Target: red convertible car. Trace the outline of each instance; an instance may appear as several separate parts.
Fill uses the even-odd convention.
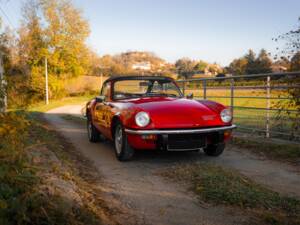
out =
[[[232,118],[231,111],[221,104],[212,101],[200,100],[202,101],[185,98],[174,80],[168,77],[154,76],[120,76],[110,78],[104,82],[100,95],[87,103],[86,110],[88,137],[91,142],[95,142],[99,141],[104,137],[113,141],[115,146],[115,151],[117,158],[121,161],[125,161],[131,159],[135,150],[141,149],[175,151],[197,151],[202,148],[206,154],[212,156],[219,156],[224,150],[226,141],[230,138],[231,132],[236,126],[231,124]]]

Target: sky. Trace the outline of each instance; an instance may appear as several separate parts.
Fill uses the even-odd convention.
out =
[[[229,64],[233,59],[242,56],[251,48],[258,52],[262,47],[272,52],[277,47],[272,38],[289,31],[297,26],[297,21],[300,14],[300,0],[73,0],[76,7],[81,8],[84,17],[90,22],[91,34],[87,42],[99,55],[110,54],[116,54],[126,51],[151,51],[170,62],[175,62],[178,58],[187,57],[197,60],[204,60],[211,63],[215,62],[224,66]],[[3,19],[5,24],[15,28],[19,27],[21,15],[21,4],[27,0],[0,0],[0,15]]]

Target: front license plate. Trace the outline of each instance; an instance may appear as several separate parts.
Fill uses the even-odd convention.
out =
[[[185,151],[196,150],[202,148],[206,146],[206,137],[200,134],[170,134],[172,135],[168,135],[168,142],[167,149],[170,151]]]

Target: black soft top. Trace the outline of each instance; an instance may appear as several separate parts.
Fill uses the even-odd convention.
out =
[[[111,82],[109,81],[114,81],[131,80],[160,80],[171,81],[175,81],[172,78],[163,76],[145,76],[131,75],[121,76],[123,75],[118,75],[116,76],[112,76],[105,81],[104,83]]]

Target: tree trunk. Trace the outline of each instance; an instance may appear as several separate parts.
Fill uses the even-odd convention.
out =
[[[6,112],[7,104],[6,87],[6,83],[4,77],[4,71],[3,64],[2,55],[0,52],[0,113],[2,113]]]

